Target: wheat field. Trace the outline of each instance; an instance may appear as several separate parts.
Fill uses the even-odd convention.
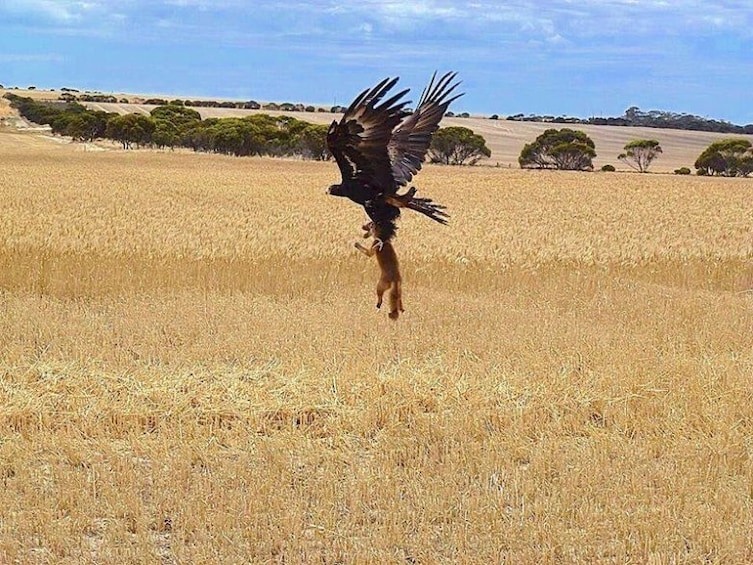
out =
[[[0,563],[744,563],[753,561],[753,294],[753,184],[742,179],[429,167],[415,180],[420,192],[447,205],[453,218],[446,228],[415,214],[403,214],[395,246],[403,265],[405,313],[396,324],[374,308],[377,265],[353,249],[365,216],[356,205],[324,194],[338,176],[335,164],[181,153],[86,151],[29,134],[0,134]]]

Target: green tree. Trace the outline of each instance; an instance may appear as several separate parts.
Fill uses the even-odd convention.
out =
[[[519,157],[520,168],[551,168],[565,170],[591,170],[593,166],[592,160],[596,155],[594,142],[584,132],[567,128],[561,130],[549,129],[537,137],[535,141],[524,146]]]
[[[279,149],[281,145],[280,136],[283,132],[276,125],[275,118],[264,115],[255,115],[242,118],[224,118],[215,120],[206,130],[211,151],[239,156],[260,155],[278,155],[282,153]]]
[[[114,115],[106,112],[98,111],[94,112],[90,111],[73,114],[67,125],[66,129],[63,133],[70,136],[78,141],[91,141],[105,136],[107,120]]]
[[[697,170],[697,174],[706,175],[735,176],[747,176],[753,173],[753,151],[751,142],[742,138],[731,138],[714,142],[699,156],[694,165]]]
[[[178,129],[174,124],[168,121],[161,120],[159,121],[155,121],[155,127],[152,136],[152,143],[160,148],[168,147],[172,148],[179,143],[180,139]]]
[[[188,107],[171,102],[170,104],[156,107],[149,113],[155,120],[168,121],[179,127],[184,124],[196,122],[202,120],[199,112]]]
[[[299,139],[302,156],[310,158],[320,161],[330,159],[330,154],[326,144],[326,137],[328,129],[328,125],[312,124],[305,127],[300,134]]]
[[[130,149],[134,144],[137,146],[150,144],[155,127],[155,122],[151,117],[140,114],[129,114],[116,116],[108,120],[106,130],[106,136],[111,139],[118,141],[122,144],[124,149]]]
[[[177,104],[178,101],[172,101],[170,104],[157,107],[152,110],[150,114],[155,124],[154,132],[152,138],[152,142],[160,148],[167,147],[173,148],[176,145],[180,144],[186,132],[195,124],[201,122],[201,117],[198,112],[181,104]]]
[[[259,121],[259,116],[248,116],[264,128],[263,133],[266,139],[266,153],[270,155],[279,156],[292,155],[300,152],[301,146],[301,138],[309,123],[290,116],[265,116],[266,120],[263,122]]]
[[[71,128],[71,123],[74,119],[75,115],[70,113],[60,112],[49,124],[53,134],[62,135],[68,135]]]
[[[655,140],[640,139],[631,141],[624,146],[625,152],[619,155],[618,159],[624,162],[634,169],[642,173],[647,171],[651,163],[662,151],[659,141]]]
[[[216,118],[210,118],[187,126],[181,130],[179,144],[183,146],[188,147],[196,151],[208,152],[212,150],[211,145],[211,139],[209,129],[218,119]]]
[[[253,154],[253,152],[249,147],[248,141],[249,135],[249,124],[244,124],[242,118],[226,118],[218,120],[207,129],[208,134],[212,151],[239,156]]]
[[[458,126],[441,128],[433,134],[430,147],[429,155],[431,162],[452,165],[475,164],[483,157],[490,157],[491,152],[482,136],[474,133],[470,128]]]

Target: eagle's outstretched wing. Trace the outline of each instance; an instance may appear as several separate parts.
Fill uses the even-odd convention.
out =
[[[393,190],[392,167],[387,147],[394,129],[400,122],[404,115],[403,109],[409,101],[399,101],[409,90],[403,90],[382,103],[386,94],[397,82],[397,78],[391,79],[387,78],[371,89],[366,89],[349,106],[339,122],[333,121],[327,133],[327,146],[334,157],[340,169],[344,183],[355,180],[363,189],[373,191],[374,195]]]
[[[415,112],[406,118],[393,133],[387,149],[390,160],[393,178],[397,186],[406,185],[421,168],[430,144],[433,133],[438,129],[440,121],[446,112],[451,102],[463,95],[462,93],[449,97],[461,82],[451,83],[457,74],[449,71],[435,83],[436,73],[432,76],[431,81],[424,91]]]

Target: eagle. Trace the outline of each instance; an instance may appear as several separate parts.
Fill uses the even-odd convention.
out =
[[[461,82],[455,81],[456,72],[448,72],[437,81],[435,72],[413,112],[407,110],[408,100],[401,100],[410,90],[406,89],[384,99],[400,78],[386,78],[372,88],[365,90],[355,98],[339,121],[332,121],[327,133],[326,143],[341,172],[342,183],[329,186],[328,193],[335,196],[343,196],[363,206],[374,225],[376,237],[382,244],[395,236],[396,228],[395,221],[404,207],[421,213],[442,224],[446,224],[448,216],[444,206],[435,203],[429,198],[417,198],[415,186],[398,195],[398,190],[409,183],[421,168],[433,135],[451,103],[464,94],[452,94]]]

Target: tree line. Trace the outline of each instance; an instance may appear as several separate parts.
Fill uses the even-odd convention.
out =
[[[206,108],[266,110],[273,111],[302,112],[322,112],[341,113],[345,111],[345,107],[337,105],[327,108],[288,102],[279,103],[271,102],[262,104],[254,100],[242,101],[221,101],[208,99],[192,100],[155,98],[130,100],[126,98],[119,99],[113,95],[107,95],[99,93],[91,94],[86,93],[77,95],[73,94],[74,90],[63,88],[64,92],[59,96],[58,100],[66,102],[88,102],[105,103],[138,104],[158,106],[171,105]]]
[[[273,116],[258,114],[243,117],[213,118],[202,119],[197,111],[184,105],[170,104],[155,107],[149,114],[120,114],[88,109],[77,102],[41,102],[7,93],[6,97],[25,119],[36,123],[50,126],[53,133],[68,136],[79,141],[93,141],[97,139],[109,139],[120,143],[124,149],[139,147],[173,148],[180,147],[201,151],[243,156],[258,155],[281,156],[296,156],[319,160],[328,158],[326,147],[327,126],[314,124],[288,116]]]
[[[326,145],[326,133],[329,126],[310,123],[290,116],[275,116],[257,114],[241,117],[213,118],[202,119],[198,112],[179,100],[155,107],[149,114],[122,114],[91,110],[75,101],[43,102],[9,93],[4,95],[25,119],[36,123],[50,126],[53,133],[68,136],[78,141],[93,141],[97,139],[109,139],[120,143],[124,149],[143,147],[172,148],[178,147],[189,148],[195,151],[228,154],[238,156],[264,155],[271,156],[299,156],[306,159],[325,160],[331,157]],[[492,155],[483,137],[464,127],[441,128],[433,137],[429,158],[432,162],[453,165],[477,163],[478,159]]]
[[[673,129],[738,134],[753,134],[753,123],[743,126],[720,120],[711,119],[691,114],[655,110],[643,111],[635,105],[626,110],[623,116],[615,117],[592,117],[585,119],[575,117],[531,115],[517,114],[509,116],[505,119],[512,121],[540,122],[560,124],[603,125]],[[493,115],[490,119],[498,119],[498,115]]]
[[[727,121],[708,118],[692,114],[658,110],[643,111],[638,106],[630,106],[622,116],[581,118],[562,115],[561,116],[516,113],[503,119],[517,121],[575,125],[601,125],[661,128],[749,135],[753,135],[753,123],[745,125],[738,125]],[[191,100],[152,98],[137,103],[148,105],[163,105],[174,104],[187,106],[235,109],[265,109],[270,111],[309,112],[321,112],[342,113],[346,109],[342,106],[336,105],[329,108],[287,102],[281,103],[270,102],[263,105],[254,100],[242,101]],[[131,103],[127,98],[118,99],[112,95],[106,95],[98,92],[81,94],[77,88],[62,87],[60,100],[68,102],[90,102]],[[469,118],[470,114],[466,112],[455,114],[449,110],[444,116],[449,117]],[[495,120],[501,119],[498,114],[492,114],[488,119]],[[30,91],[36,87],[29,86]],[[0,83],[0,89],[5,88]]]
[[[109,139],[120,143],[125,150],[136,147],[187,148],[195,151],[220,153],[238,156],[297,156],[308,159],[325,160],[331,158],[325,143],[328,126],[308,123],[291,116],[275,116],[257,114],[241,117],[213,118],[202,119],[198,112],[185,104],[171,103],[155,107],[149,114],[120,114],[88,109],[77,102],[42,102],[8,93],[4,95],[24,118],[39,124],[48,124],[54,133],[82,141]],[[594,141],[584,132],[568,128],[556,129],[550,128],[522,148],[518,161],[521,168],[572,170],[592,170],[596,151]],[[452,165],[471,165],[492,154],[484,138],[465,127],[453,126],[439,129],[433,136],[428,157],[431,162]],[[747,176],[753,173],[753,149],[749,140],[732,138],[714,142],[699,156],[694,165],[698,175]],[[652,139],[638,139],[627,143],[618,159],[639,172],[647,172],[651,164],[663,152],[660,143]],[[674,171],[678,174],[689,174],[691,170],[684,167]],[[614,166],[606,165],[601,170],[614,170]]]

